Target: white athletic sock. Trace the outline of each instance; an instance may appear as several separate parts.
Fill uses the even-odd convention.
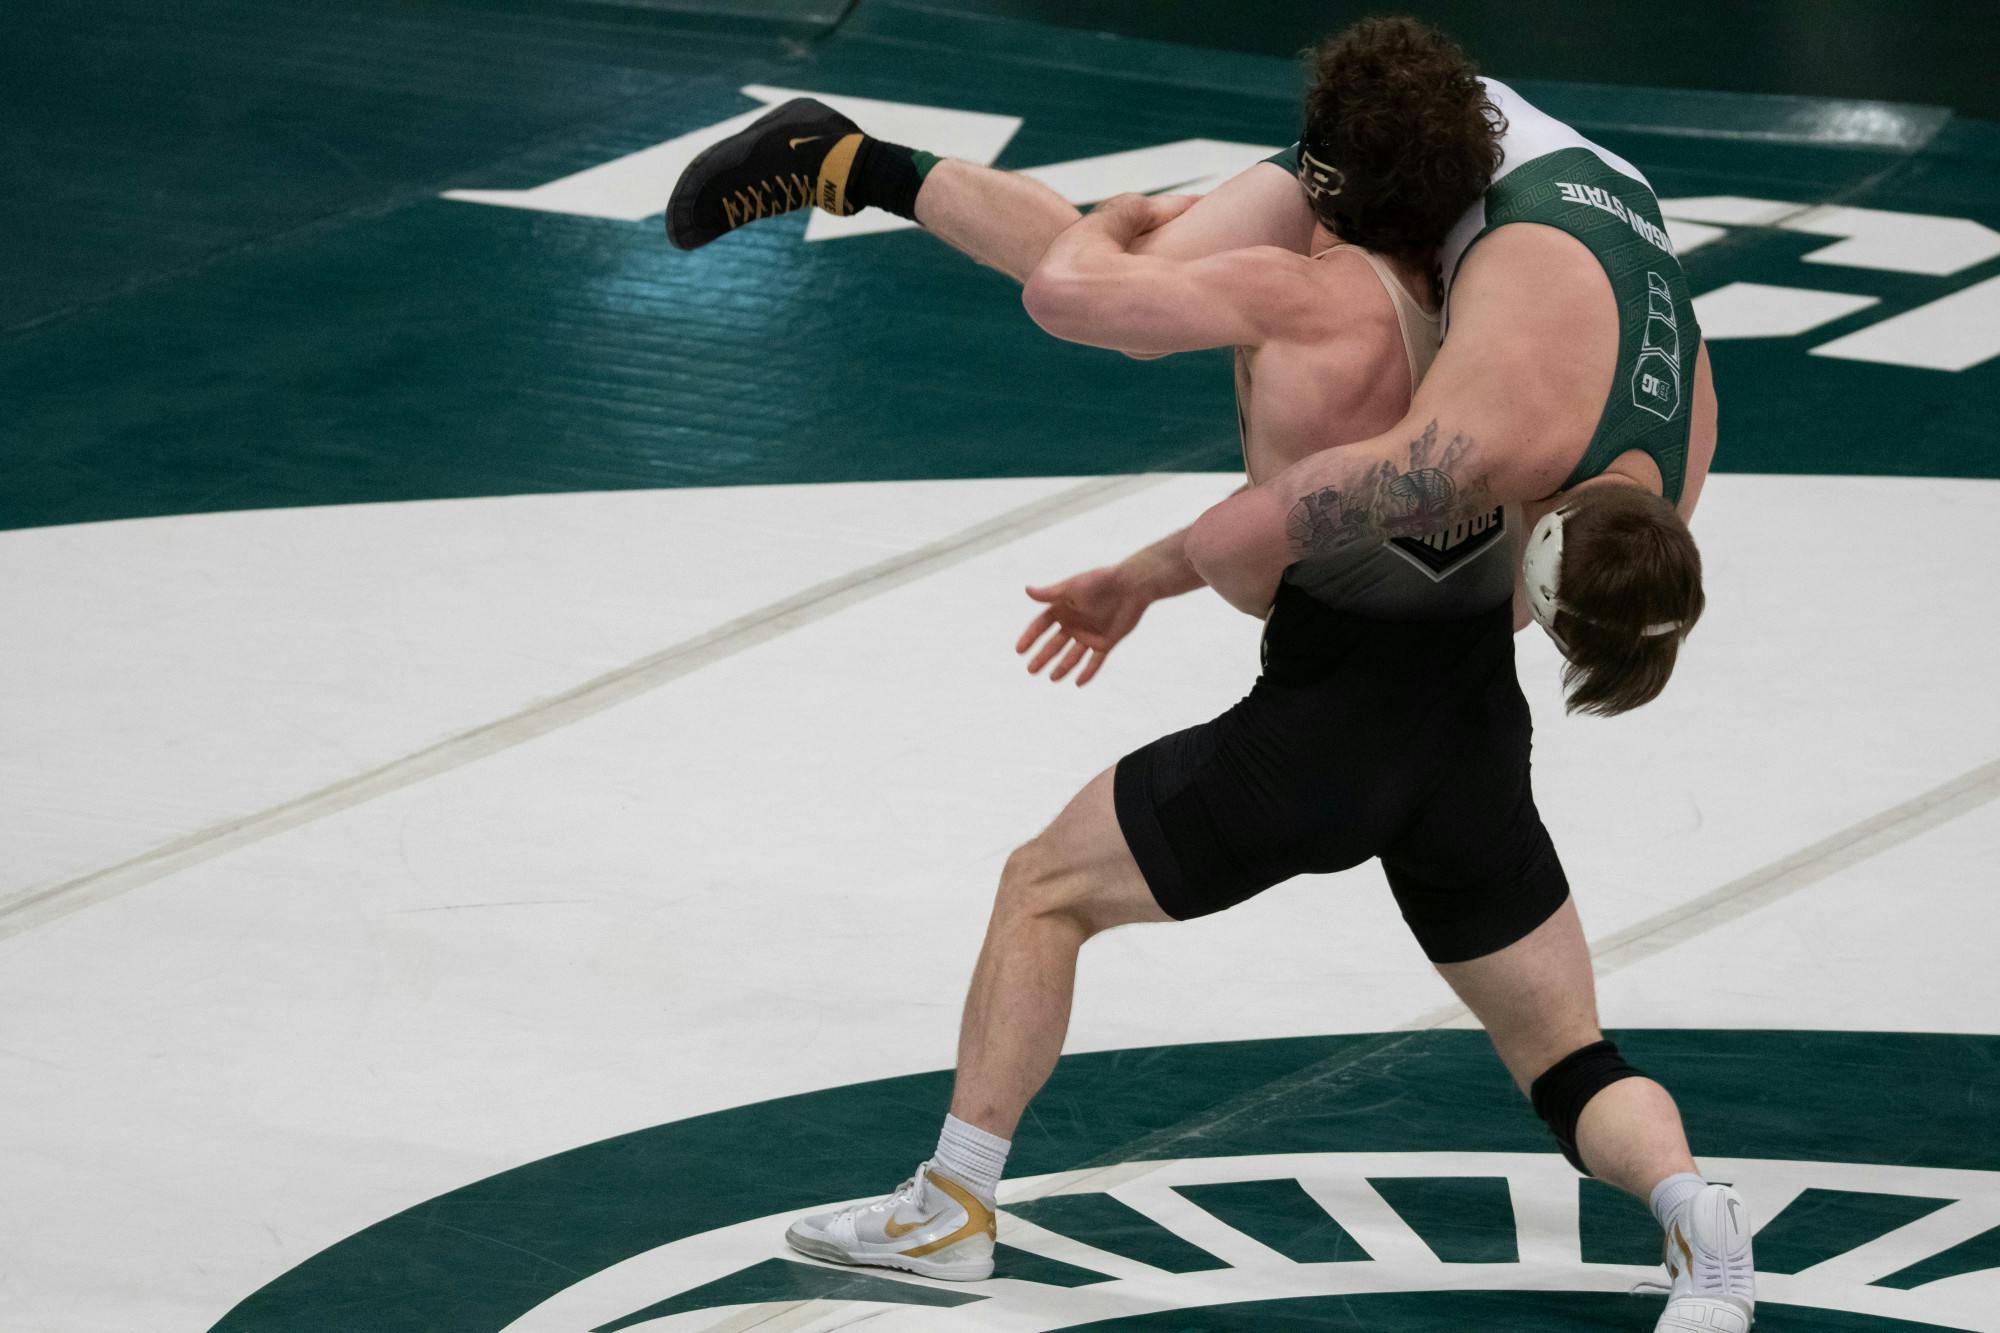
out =
[[[994,1199],[1010,1147],[1010,1142],[947,1114],[932,1162],[955,1179],[972,1188],[982,1199]]]
[[[1658,1184],[1651,1193],[1649,1205],[1663,1231],[1669,1228],[1675,1215],[1685,1202],[1704,1187],[1707,1182],[1697,1174],[1683,1173],[1669,1177]]]

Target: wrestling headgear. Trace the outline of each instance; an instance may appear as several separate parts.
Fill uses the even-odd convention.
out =
[[[1350,219],[1353,213],[1364,201],[1365,184],[1355,179],[1334,162],[1331,150],[1323,144],[1316,143],[1309,135],[1300,139],[1298,176],[1301,186],[1319,220],[1331,231],[1348,240],[1353,229]]]
[[[1558,613],[1563,612],[1587,623],[1608,628],[1603,621],[1584,613],[1558,596],[1561,572],[1565,507],[1558,507],[1544,516],[1530,533],[1523,563],[1523,582],[1533,617],[1567,654],[1568,650],[1554,627]],[[1639,632],[1643,638],[1680,632],[1683,624],[1679,620],[1647,624]]]

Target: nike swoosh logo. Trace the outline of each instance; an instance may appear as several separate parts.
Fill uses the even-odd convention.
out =
[[[1731,1197],[1727,1202],[1733,1226],[1740,1232],[1741,1226],[1739,1212],[1739,1201]]]
[[[796,149],[799,145],[815,141],[824,137],[816,135],[789,139],[788,146],[792,149]]]
[[[892,1218],[884,1222],[884,1231],[890,1239],[898,1239],[914,1231],[931,1224],[943,1215],[943,1209],[929,1217],[915,1223],[901,1224]]]

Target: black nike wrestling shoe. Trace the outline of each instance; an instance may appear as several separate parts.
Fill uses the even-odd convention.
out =
[[[801,98],[784,103],[738,133],[706,149],[691,162],[675,185],[664,218],[670,243],[684,250],[694,250],[749,222],[817,206],[838,216],[848,216],[861,206],[849,196],[849,177],[865,138],[855,123],[817,100]]]

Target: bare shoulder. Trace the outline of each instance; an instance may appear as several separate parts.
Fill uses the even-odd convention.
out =
[[[1306,256],[1277,246],[1255,245],[1217,253],[1199,261],[1209,272],[1243,282],[1254,290],[1280,292],[1291,290],[1311,281],[1314,275],[1315,263]]]
[[[1502,226],[1473,246],[1466,254],[1452,283],[1453,323],[1462,321],[1468,308],[1490,304],[1511,308],[1512,315],[1524,313],[1517,303],[1524,294],[1534,296],[1525,309],[1555,314],[1569,307],[1588,307],[1611,298],[1610,282],[1601,264],[1583,242],[1569,233],[1541,223],[1519,222]]]
[[[1264,264],[1248,286],[1268,308],[1274,339],[1320,345],[1335,341],[1374,341],[1393,334],[1397,324],[1394,304],[1372,266],[1358,250],[1345,247],[1313,257],[1286,254],[1288,265]]]

